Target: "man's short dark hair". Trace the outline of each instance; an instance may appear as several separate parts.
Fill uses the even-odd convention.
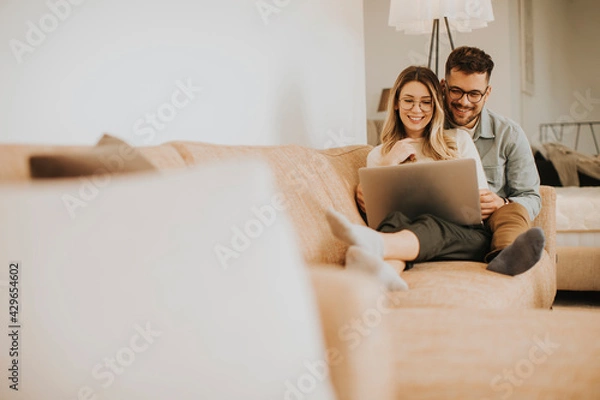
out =
[[[454,68],[467,74],[480,73],[486,73],[489,82],[494,65],[491,57],[482,50],[474,47],[463,46],[455,49],[449,55],[445,65],[446,78]]]

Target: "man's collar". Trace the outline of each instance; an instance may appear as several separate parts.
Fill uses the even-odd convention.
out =
[[[486,107],[483,107],[481,112],[474,132],[473,139],[474,141],[480,137],[490,139],[495,137],[494,133],[491,129],[487,129],[490,125],[490,117]],[[481,127],[487,127],[484,129]]]

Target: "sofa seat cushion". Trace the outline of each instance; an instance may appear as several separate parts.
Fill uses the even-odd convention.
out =
[[[397,339],[390,351],[395,357],[394,382],[397,398],[418,399],[596,399],[600,390],[600,315],[597,311],[505,310],[428,309],[402,309],[384,316],[391,324]]]
[[[554,278],[553,265],[550,261],[548,255],[545,251],[542,258],[531,270],[516,276],[507,276],[486,270],[487,264],[477,262],[455,261],[440,261],[415,264],[414,268],[400,273],[402,277],[411,288],[406,292],[393,292],[392,297],[394,307],[452,307],[475,308],[551,308],[556,292],[556,282]]]
[[[258,158],[268,163],[274,173],[278,190],[285,198],[288,212],[294,226],[305,261],[311,263],[344,264],[346,246],[333,236],[326,221],[325,212],[328,208],[335,208],[355,223],[364,224],[354,200],[356,187],[358,183],[358,168],[365,165],[366,156],[372,147],[365,145],[322,150],[318,150],[295,145],[275,146],[231,146],[192,142],[171,142],[188,165],[193,165],[222,160],[245,158]]]

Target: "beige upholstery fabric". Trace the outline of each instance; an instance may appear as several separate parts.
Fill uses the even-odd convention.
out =
[[[555,268],[546,252],[543,257],[532,269],[515,277],[502,275],[486,270],[486,264],[476,262],[448,261],[432,262],[415,264],[415,267],[402,273],[402,277],[409,286],[410,290],[406,292],[397,292],[393,294],[395,307],[455,307],[503,309],[508,308],[551,308],[556,292]]]
[[[600,291],[600,248],[590,247],[564,247],[560,246],[557,251],[558,258],[557,265],[557,284],[559,290],[596,291]]]
[[[166,169],[185,168],[187,165],[177,150],[169,144],[164,144],[159,146],[143,147],[138,148],[141,154],[159,169]]]
[[[540,188],[540,192],[542,199],[542,210],[533,222],[533,226],[538,226],[543,229],[546,236],[546,243],[545,248],[552,260],[556,260],[556,191],[553,187],[541,185]]]
[[[285,194],[289,206],[288,211],[296,230],[305,260],[310,263],[328,263],[343,264],[345,252],[345,245],[334,238],[326,222],[325,210],[332,207],[348,216],[353,222],[363,223],[353,198],[358,179],[357,169],[365,163],[370,146],[351,146],[339,149],[319,151],[295,145],[281,146],[228,146],[186,142],[174,142],[170,144],[179,151],[186,163],[190,165],[205,163],[210,161],[244,157],[261,158],[268,162],[274,171],[278,188]]]
[[[369,399],[386,400],[396,398],[392,396],[393,382],[393,354],[390,350],[396,340],[386,317],[391,311],[386,302],[387,296],[371,277],[354,271],[347,271],[338,266],[317,265],[310,268],[311,275],[315,289],[322,320],[324,324],[324,332],[327,350],[336,356],[330,364],[331,379],[340,400],[360,400]],[[364,330],[355,327],[357,322],[363,326]]]
[[[398,399],[539,399],[594,398],[600,391],[600,319],[596,311],[546,310],[498,310],[466,308],[405,308],[387,311],[378,304],[381,300],[381,289],[373,285],[374,279],[368,275],[319,265],[311,270],[326,335],[327,349],[339,349],[343,361],[332,367],[331,377],[340,399],[388,399],[390,386],[393,391],[391,398]],[[358,346],[354,347],[342,328],[352,326],[363,331]],[[392,334],[392,344],[388,346],[389,340],[380,330],[382,326]],[[518,385],[510,384],[505,371],[512,374]],[[394,368],[388,368],[391,356]],[[384,383],[393,378],[392,386]],[[371,325],[364,324],[364,320],[371,321]],[[376,318],[379,310],[382,319]],[[386,343],[379,348],[378,342]]]
[[[396,398],[411,399],[596,399],[600,391],[600,319],[597,313],[590,311],[509,310],[423,309],[403,309],[386,316],[391,320],[396,338],[391,352],[395,358],[395,378]]]

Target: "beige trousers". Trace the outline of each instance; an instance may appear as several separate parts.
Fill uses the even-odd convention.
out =
[[[490,251],[485,257],[486,262],[490,261],[502,250],[511,244],[522,233],[531,228],[531,221],[527,210],[521,205],[517,203],[509,203],[495,211],[485,222],[492,233],[492,237]]]

